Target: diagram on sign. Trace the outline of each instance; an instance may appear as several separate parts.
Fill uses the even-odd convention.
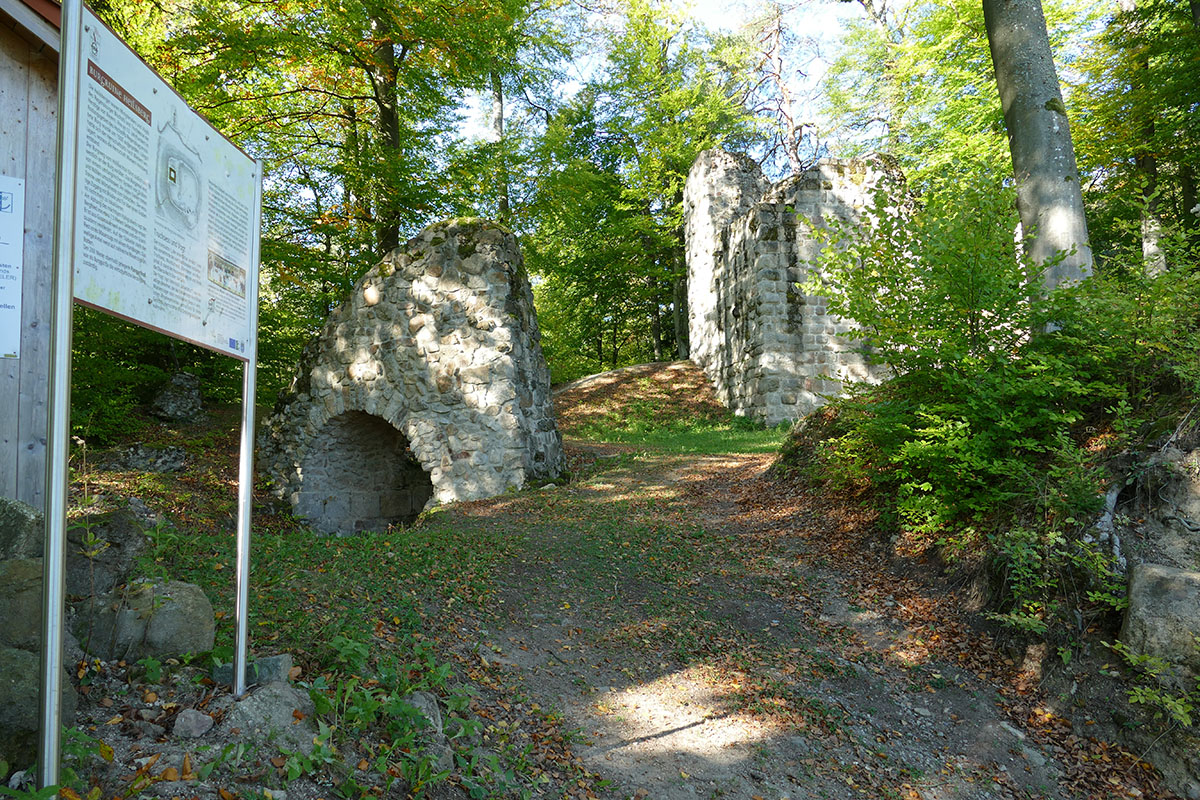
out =
[[[159,215],[168,219],[187,231],[198,233],[201,216],[201,205],[204,195],[201,179],[202,172],[200,155],[186,143],[178,128],[174,112],[171,120],[159,128],[156,185],[156,202]]]
[[[224,289],[239,297],[246,297],[246,270],[210,250],[208,254],[208,278],[211,283]]]

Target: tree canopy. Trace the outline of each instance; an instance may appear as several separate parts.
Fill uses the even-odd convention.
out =
[[[360,275],[388,251],[429,223],[454,214],[494,217],[518,232],[534,281],[545,347],[556,381],[633,362],[687,355],[681,189],[697,153],[715,146],[748,153],[776,177],[802,170],[818,157],[886,150],[898,158],[915,193],[932,197],[958,186],[1010,182],[1013,170],[980,0],[764,2],[729,13],[720,31],[707,28],[679,4],[658,0],[608,0],[594,7],[554,0],[407,0],[268,0],[248,4],[222,0],[105,0],[96,10],[220,129],[265,163],[261,369],[264,401],[284,382],[301,346]],[[1118,9],[1089,0],[1047,0],[1046,22],[1077,147],[1084,195],[1099,263],[1118,250],[1164,239],[1158,250],[1195,241],[1200,42],[1195,4],[1179,0],[1123,0]],[[139,333],[144,361],[161,371],[187,365],[236,392],[235,372],[210,356]],[[79,386],[98,399],[122,379],[99,346],[78,354],[102,376]],[[838,37],[824,35],[810,27],[813,18],[840,20]],[[81,325],[104,325],[86,314]]]

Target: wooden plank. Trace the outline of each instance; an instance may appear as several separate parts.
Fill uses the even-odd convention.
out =
[[[57,54],[59,46],[60,9],[48,0],[0,0],[0,20],[6,15],[5,23],[10,27],[16,26],[16,32],[31,43],[36,51],[47,47]]]
[[[25,151],[27,140],[27,119],[29,84],[29,45],[9,29],[0,29],[0,175],[25,178]],[[10,497],[18,497],[19,451],[18,413],[21,375],[21,359],[0,359],[0,493]]]
[[[18,463],[17,498],[39,508],[44,504],[47,444],[48,378],[50,372],[53,245],[55,218],[57,123],[57,59],[35,56],[30,63],[26,163],[26,230],[24,244],[22,357],[18,411]]]

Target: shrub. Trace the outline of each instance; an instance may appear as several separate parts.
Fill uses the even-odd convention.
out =
[[[924,206],[897,209],[880,196],[859,228],[839,227],[825,233],[820,276],[805,288],[827,296],[831,312],[857,322],[850,336],[863,339],[894,373],[883,385],[857,387],[848,398],[833,401],[816,454],[820,474],[839,483],[869,483],[877,492],[885,517],[917,542],[940,547],[950,555],[967,548],[987,554],[1004,589],[1000,609],[1004,620],[1028,631],[1044,632],[1053,598],[1071,584],[1112,606],[1112,563],[1078,536],[1099,507],[1107,476],[1086,438],[1088,423],[1116,434],[1129,429],[1158,393],[1200,387],[1200,281],[1182,256],[1177,270],[1152,280],[1126,262],[1114,259],[1102,274],[1080,285],[1044,294],[1041,271],[1013,243],[1016,215],[1011,191],[998,186],[978,185],[935,194]]]

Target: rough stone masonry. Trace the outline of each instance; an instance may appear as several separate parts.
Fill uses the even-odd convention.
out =
[[[371,269],[330,317],[321,333],[305,348],[292,383],[282,395],[259,438],[261,463],[274,482],[273,491],[290,503],[294,513],[326,532],[344,534],[412,521],[431,501],[445,502],[493,496],[533,480],[557,477],[564,459],[551,403],[549,374],[543,357],[530,287],[515,236],[496,225],[478,220],[456,220],[433,225]]]
[[[802,417],[824,403],[822,396],[841,394],[844,381],[877,380],[883,372],[860,352],[858,343],[841,336],[851,324],[827,313],[825,297],[806,295],[800,287],[817,266],[821,246],[810,233],[833,219],[854,223],[863,209],[873,204],[875,189],[902,192],[903,178],[895,164],[881,155],[862,160],[825,159],[802,175],[771,185],[751,158],[710,149],[700,154],[688,175],[684,199],[687,256],[690,356],[710,378],[721,401],[735,412],[772,425]]]

